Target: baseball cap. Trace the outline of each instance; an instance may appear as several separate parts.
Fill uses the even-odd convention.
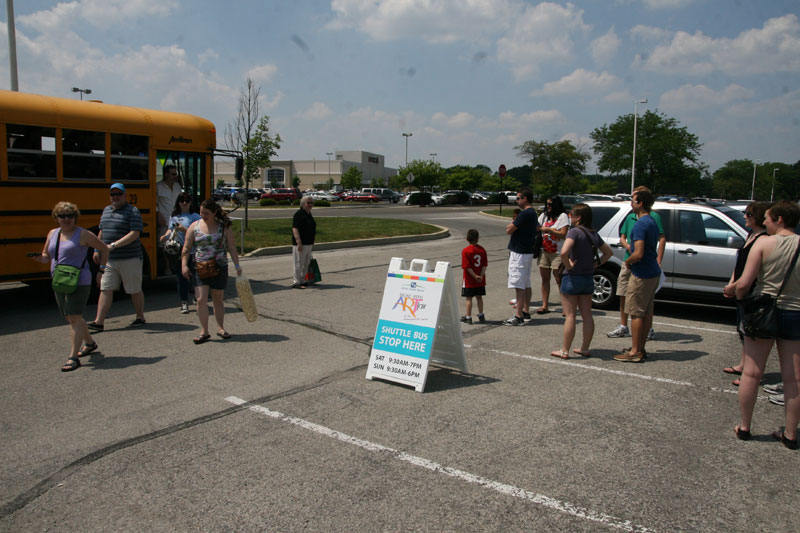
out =
[[[114,183],[110,188],[110,190],[117,189],[121,190],[123,193],[126,192],[125,186],[121,183]]]

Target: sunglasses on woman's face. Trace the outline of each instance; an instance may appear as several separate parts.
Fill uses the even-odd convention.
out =
[[[64,213],[60,214],[55,215],[60,219],[72,219],[76,218],[76,214],[74,213]]]
[[[746,211],[744,212],[744,216],[749,218],[754,216],[752,212]]]

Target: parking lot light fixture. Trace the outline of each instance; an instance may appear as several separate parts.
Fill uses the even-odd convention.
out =
[[[649,101],[646,98],[635,100],[634,115],[634,122],[633,145],[632,162],[631,185],[631,194],[633,194],[635,175],[636,147],[637,137],[637,128],[638,108],[638,104],[645,104]]]
[[[72,92],[78,92],[80,93],[80,97],[81,101],[84,94],[88,95],[92,93],[91,89],[83,89],[76,87],[72,87]]]
[[[405,165],[407,168],[408,162],[408,138],[414,134],[411,133],[402,133],[402,134],[405,138]]]
[[[754,163],[754,168],[752,181],[751,192],[750,200],[754,202],[754,190],[756,175],[756,171],[757,167],[760,162],[760,160],[756,160]]]
[[[772,202],[774,197],[774,193],[775,175],[776,171],[777,173],[778,168],[774,168],[773,171],[773,175],[771,191],[770,202]]]

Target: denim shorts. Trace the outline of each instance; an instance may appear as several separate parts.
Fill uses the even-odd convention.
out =
[[[794,341],[800,340],[800,310],[781,310],[779,307],[777,311],[778,323],[778,338],[780,339]]]
[[[562,278],[561,287],[561,293],[569,295],[580,295],[593,294],[594,290],[594,285],[593,274],[581,275],[572,275],[566,272]]]

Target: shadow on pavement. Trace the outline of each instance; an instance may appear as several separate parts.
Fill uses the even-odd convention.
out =
[[[96,352],[90,356],[89,361],[81,365],[93,370],[111,370],[122,369],[138,365],[148,365],[157,363],[166,358],[166,356],[148,357],[117,356],[105,357],[100,353]]]
[[[493,383],[500,381],[499,379],[462,372],[448,368],[436,367],[430,369],[426,383],[425,392],[438,392]]]

